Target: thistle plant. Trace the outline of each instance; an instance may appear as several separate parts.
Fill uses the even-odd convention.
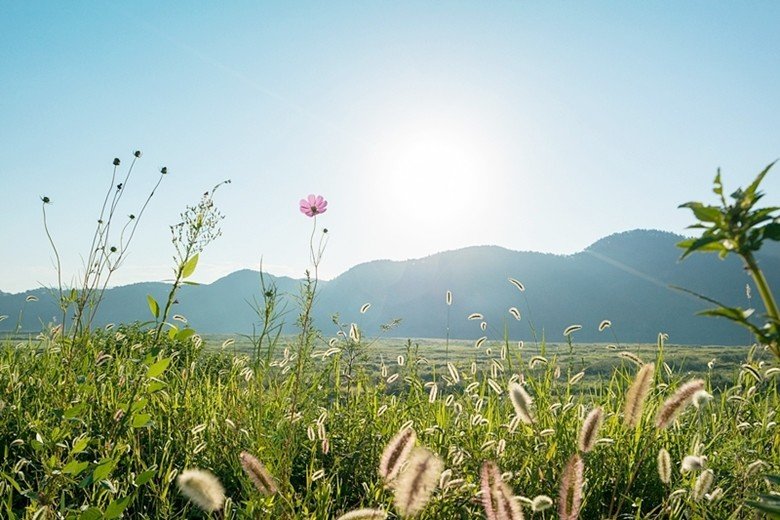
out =
[[[89,330],[112,276],[120,267],[126,256],[137,229],[151,199],[168,171],[166,167],[161,168],[159,177],[139,211],[127,215],[123,223],[118,221],[120,203],[128,189],[136,163],[142,155],[141,151],[135,151],[129,166],[123,176],[119,170],[121,163],[119,158],[114,158],[112,175],[102,203],[88,253],[83,266],[84,272],[68,291],[63,283],[63,274],[61,258],[48,224],[47,208],[53,201],[47,196],[41,197],[44,231],[55,256],[57,275],[57,300],[61,312],[62,326],[65,327],[68,317],[72,312],[72,337],[75,338],[79,333]]]
[[[702,315],[723,317],[748,328],[762,345],[766,345],[780,362],[780,311],[773,293],[755,255],[761,248],[765,240],[780,241],[780,216],[777,207],[755,208],[763,194],[758,188],[763,179],[775,163],[773,162],[764,169],[746,189],[739,188],[730,195],[730,201],[724,195],[724,189],[719,168],[713,183],[713,191],[719,198],[719,205],[706,205],[700,202],[688,202],[680,206],[691,210],[699,222],[688,227],[702,230],[701,236],[687,239],[679,243],[679,247],[684,248],[683,259],[695,251],[716,252],[722,259],[733,253],[742,258],[746,269],[753,279],[765,307],[764,324],[760,326],[750,320],[754,310],[727,306],[705,296],[695,295],[718,306],[701,312]]]

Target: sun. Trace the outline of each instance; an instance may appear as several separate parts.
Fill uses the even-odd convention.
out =
[[[379,179],[375,187],[382,195],[383,199],[404,210],[409,221],[419,225],[435,226],[454,222],[454,208],[467,208],[470,213],[485,205],[484,197],[479,197],[480,189],[491,175],[489,149],[477,135],[471,135],[461,128],[440,124],[408,127],[396,132],[383,146]]]

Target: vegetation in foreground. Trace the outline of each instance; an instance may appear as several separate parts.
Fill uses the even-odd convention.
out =
[[[764,239],[778,240],[778,224],[770,212],[751,212],[763,172],[749,190],[734,192],[735,205],[721,208],[690,205],[706,229],[704,238],[684,244],[690,252],[703,247],[744,257],[768,311],[760,325],[750,311],[719,306],[708,313],[734,320],[752,331],[757,339],[727,387],[715,383],[713,366],[701,374],[684,373],[668,362],[663,333],[652,351],[620,353],[621,364],[601,378],[584,378],[593,366],[577,355],[576,324],[566,329],[567,353],[540,340],[535,353],[510,343],[477,341],[478,359],[455,358],[446,348],[444,362],[429,359],[411,342],[395,358],[370,359],[359,326],[350,324],[328,342],[313,328],[310,313],[316,297],[317,272],[327,235],[317,235],[316,218],[328,206],[320,196],[301,200],[301,211],[316,220],[310,242],[312,268],[301,288],[298,337],[280,338],[273,288],[263,287],[264,300],[256,305],[262,326],[250,354],[207,349],[183,316],[167,316],[177,291],[196,268],[199,252],[220,234],[211,191],[172,228],[176,256],[175,281],[164,305],[149,297],[152,322],[93,330],[89,326],[106,282],[124,249],[108,246],[109,226],[99,219],[94,270],[90,262],[82,290],[57,290],[63,322],[22,345],[6,340],[0,349],[0,449],[0,512],[6,518],[72,518],[76,519],[213,517],[218,518],[489,518],[755,518],[774,507],[767,475],[780,472],[780,433],[777,428],[778,392],[778,315],[771,291],[751,256]],[[715,193],[723,194],[718,176]],[[107,220],[114,214],[116,193]]]

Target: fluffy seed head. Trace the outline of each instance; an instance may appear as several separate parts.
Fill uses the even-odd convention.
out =
[[[380,476],[388,483],[392,481],[397,477],[402,465],[406,461],[413,449],[416,441],[416,432],[410,427],[404,428],[390,440],[383,452],[381,457],[378,471]]]
[[[409,456],[407,465],[403,472],[399,475],[395,487],[394,505],[401,516],[412,516],[420,512],[424,508],[437,485],[444,466],[440,458],[425,448],[415,447]]]
[[[519,503],[515,500],[511,488],[504,482],[498,467],[493,461],[487,461],[483,463],[481,474],[481,496],[484,509],[488,520],[523,520],[523,515]]]
[[[694,471],[699,471],[705,468],[706,464],[707,458],[706,456],[697,456],[689,455],[684,457],[681,466],[681,471],[684,473]]]
[[[177,484],[181,492],[191,501],[204,511],[211,512],[221,509],[225,499],[224,489],[218,479],[210,472],[204,470],[194,469],[182,471],[177,478]]]
[[[241,452],[240,457],[241,464],[244,471],[252,481],[256,489],[263,495],[268,496],[275,494],[278,490],[275,482],[273,478],[262,463],[255,457],[247,452]]]
[[[659,478],[663,483],[668,484],[671,479],[671,460],[669,452],[663,448],[658,453],[657,461]]]
[[[650,363],[642,366],[627,393],[624,414],[624,422],[626,426],[636,428],[642,415],[643,406],[652,385],[654,370],[654,364]]]
[[[515,382],[511,382],[508,387],[509,396],[518,417],[526,424],[533,424],[534,420],[531,410],[531,406],[533,402],[531,397],[521,385]]]
[[[661,429],[668,427],[683,410],[692,399],[697,392],[704,389],[705,383],[702,379],[695,379],[683,385],[669,398],[664,402],[656,420],[656,426]]]
[[[581,452],[586,453],[590,451],[594,446],[597,439],[598,432],[603,420],[603,410],[601,407],[597,407],[590,412],[584,421],[580,433],[578,447]]]
[[[354,510],[340,516],[337,520],[383,520],[387,518],[387,513],[381,510],[365,508],[364,509]]]
[[[534,497],[532,501],[531,506],[533,512],[540,512],[545,510],[549,508],[553,505],[553,500],[549,496],[545,495],[539,495]]]
[[[560,488],[558,510],[561,520],[577,520],[582,502],[582,492],[584,468],[584,463],[579,454],[575,454],[569,460],[564,470]]]
[[[693,495],[693,499],[697,501],[701,500],[704,496],[709,490],[714,480],[714,474],[712,470],[708,469],[702,472],[697,479],[694,486]]]

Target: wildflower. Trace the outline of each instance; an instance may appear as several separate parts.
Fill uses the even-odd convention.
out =
[[[313,217],[326,211],[328,203],[322,196],[310,194],[306,199],[300,199],[300,211],[309,217]]]
[[[628,390],[624,412],[624,423],[630,427],[636,427],[641,417],[645,399],[647,398],[653,380],[654,364],[650,363],[643,366],[638,372],[634,382]]]
[[[539,495],[534,497],[531,503],[531,508],[533,512],[540,512],[545,510],[552,506],[553,500],[549,496],[545,495]]]
[[[41,200],[44,204],[48,204],[51,203],[51,199],[47,196],[43,196],[42,198],[41,196]]]
[[[168,171],[167,167],[162,167],[160,171],[161,174],[165,175],[169,172]]]
[[[445,300],[447,305],[450,306],[452,305],[452,292],[449,290],[446,291],[446,296]]]
[[[599,332],[601,332],[610,327],[611,327],[612,324],[610,320],[605,319],[599,324],[598,328]]]
[[[578,446],[581,452],[586,453],[590,451],[594,447],[598,431],[601,425],[603,418],[603,410],[601,407],[597,407],[590,412],[584,421],[580,434]]]
[[[120,164],[120,159],[118,158],[114,158],[113,163],[114,166],[119,166]]]
[[[657,459],[658,471],[660,480],[665,484],[669,483],[671,479],[671,461],[669,452],[663,448],[659,451]]]
[[[510,383],[508,389],[511,401],[518,417],[526,424],[531,424],[534,422],[531,410],[531,406],[533,402],[532,398],[520,384],[516,383]]]
[[[676,393],[666,400],[657,417],[656,422],[656,426],[661,429],[668,427],[679,413],[683,410],[697,392],[704,389],[704,381],[700,379],[695,379],[681,386]]]
[[[519,311],[516,307],[511,307],[509,308],[509,312],[517,321],[521,320],[521,315]]]
[[[364,508],[365,509],[354,510],[340,516],[337,520],[382,520],[387,518],[387,513],[381,510]]]
[[[443,463],[436,455],[424,448],[418,447],[412,450],[408,460],[408,465],[398,478],[395,488],[395,506],[401,516],[413,516],[424,508],[437,484],[444,468]]]
[[[575,520],[578,518],[582,500],[582,493],[584,466],[583,461],[579,454],[575,454],[569,460],[563,473],[560,490],[559,499],[558,510],[561,520]]]
[[[387,482],[393,481],[398,474],[403,464],[407,459],[413,448],[416,441],[416,432],[410,427],[404,428],[389,441],[381,457],[378,471],[380,476]]]
[[[142,154],[143,153],[139,150],[135,150],[137,151],[134,151],[134,155],[136,158],[140,158]]]
[[[701,456],[689,455],[685,456],[681,464],[681,471],[684,473],[694,471],[698,471],[704,469],[707,460],[707,456]]]
[[[197,469],[184,470],[177,478],[177,484],[181,492],[189,498],[194,503],[203,510],[207,512],[212,512],[221,509],[225,499],[224,489],[218,479],[211,472]]]

